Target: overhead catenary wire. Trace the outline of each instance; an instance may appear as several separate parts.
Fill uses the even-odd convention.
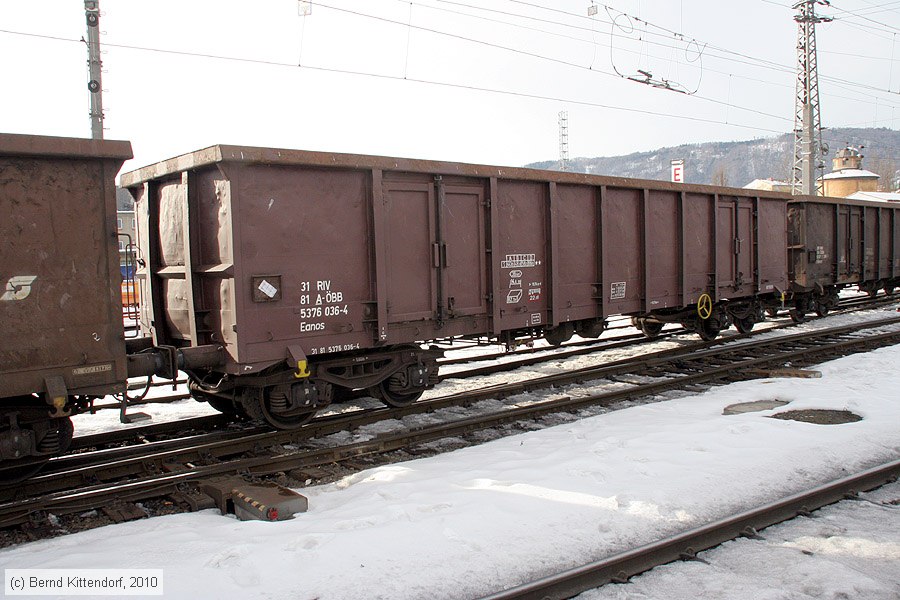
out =
[[[731,60],[740,64],[748,64],[783,72],[795,74],[795,66],[782,64],[712,44],[707,43],[706,56],[717,56],[712,52],[716,52],[740,58],[744,60],[729,59],[719,56],[722,60]],[[509,2],[564,15],[577,19],[585,19],[589,17],[561,9],[545,6],[524,0],[506,0]],[[897,92],[829,75],[822,75],[819,80],[826,81],[834,81],[885,93],[898,94]],[[643,19],[639,20],[649,24],[661,32],[656,32],[648,30],[647,35],[667,37],[674,35],[685,35],[665,27],[651,23]],[[770,0],[761,1],[789,9],[793,6]],[[598,6],[607,6],[602,3]]]
[[[321,72],[414,83],[510,96],[614,110],[639,114],[720,125],[755,131],[778,134],[783,134],[782,130],[709,118],[651,110],[579,99],[495,88],[475,85],[395,75],[312,65],[308,64],[301,65],[277,61],[214,54],[107,42],[104,46],[111,48],[214,60],[218,60]],[[73,38],[0,29],[0,34],[16,35],[78,44],[82,41]]]
[[[482,43],[502,49],[526,54],[526,55],[544,58],[556,62],[560,62],[574,67],[608,75],[614,74],[607,72],[602,72],[596,69],[587,68],[582,65],[548,57],[543,57],[535,53],[522,52],[514,48],[509,48],[501,45],[456,35],[457,34],[445,34],[478,43]],[[740,110],[744,110],[764,116],[787,121],[787,119],[781,115],[772,114],[728,102],[702,96],[697,96],[698,98],[721,105],[727,108],[734,108]],[[9,34],[32,35],[35,37],[43,37],[49,39],[58,39],[64,41],[72,41],[67,38],[56,37],[52,36],[45,36],[38,34],[31,34],[9,30],[0,30]],[[172,52],[167,50],[146,47],[142,48],[121,44],[106,44],[107,46],[125,48],[143,49],[149,51]],[[276,61],[260,61],[253,59],[230,57],[231,60],[240,60],[248,62],[257,62],[261,64],[268,64],[270,65],[281,64]],[[211,58],[225,58],[218,55],[205,55],[202,53],[193,53],[187,52],[186,54],[197,56],[205,56]],[[396,21],[387,20],[382,17],[375,17],[400,26],[407,26],[408,24]],[[779,130],[763,128],[757,128],[761,131],[777,132]],[[725,122],[707,119],[707,122],[726,124]],[[427,28],[421,28],[430,31],[438,31]],[[347,73],[355,73],[351,69]],[[319,2],[319,6],[325,6]],[[741,126],[752,128],[752,126]]]
[[[478,40],[464,36],[456,36],[468,41],[493,45],[504,50],[521,53],[529,56],[538,57],[544,60],[560,61],[564,64],[594,72],[598,72],[608,75],[612,74],[607,72],[602,72],[594,68],[569,61],[544,56],[537,53],[530,53],[517,48],[511,48],[483,40]],[[713,102],[725,107],[740,110],[746,110],[767,117],[787,121],[789,120],[781,115],[763,112],[744,106],[737,105],[725,99],[725,101],[699,96],[698,97],[706,101]],[[511,93],[515,94],[519,93],[531,97],[543,97],[538,94],[530,94],[517,92],[510,90],[500,90],[493,88],[478,88],[478,86],[468,86],[465,84],[455,84],[451,82],[443,82],[424,79],[419,79],[419,83],[433,83],[437,85],[454,85],[463,88],[472,89],[476,88],[482,91],[489,91],[495,93]],[[698,119],[706,122],[733,125],[760,131],[775,132],[780,132],[780,130],[770,128],[747,125],[720,120],[704,118],[705,119]],[[354,74],[372,76],[387,77],[377,73],[365,73],[351,69],[332,69],[336,72],[344,72],[348,74]],[[250,62],[258,62],[262,64],[268,64],[272,65],[279,64],[278,61],[258,61],[237,57],[228,57],[229,60],[242,60]],[[647,114],[657,114],[661,116],[671,116],[677,118],[681,118],[685,115],[677,115],[669,113],[649,111],[643,111]],[[611,105],[600,104],[596,106],[615,109],[624,109],[628,107],[618,107]],[[411,27],[411,19],[405,23],[397,21],[392,21],[400,26]],[[788,84],[781,84],[774,82],[768,82],[764,80],[756,80],[762,83],[766,83],[788,87]],[[437,1],[444,2],[455,5],[465,5],[461,2],[450,2],[450,0],[435,0]],[[879,106],[892,106],[890,103],[879,100]],[[432,30],[443,35],[448,35],[455,36],[457,34]],[[167,51],[161,49],[153,48],[142,48],[148,51]],[[672,48],[677,47],[670,44],[659,44],[657,45]],[[221,59],[226,57],[214,55],[207,55],[208,57]],[[710,69],[714,72],[726,74],[730,76],[733,74],[725,72]],[[410,5],[415,4],[407,0],[400,0]],[[753,80],[756,78],[749,78],[738,75],[734,75],[742,78]],[[188,53],[197,56],[202,56],[202,53]],[[543,98],[557,100],[559,99],[544,96]],[[117,45],[118,47],[127,48],[127,45]],[[585,40],[580,40],[586,43],[592,43],[591,41]],[[414,3],[421,6],[427,6],[420,3]],[[785,66],[784,68],[785,73],[789,72]],[[320,70],[327,70],[326,68],[316,68]],[[591,29],[581,28],[591,32]],[[747,64],[752,64],[752,61],[747,61]],[[523,4],[529,4],[531,3],[521,2]],[[856,89],[853,93],[858,93]],[[19,33],[17,32],[7,32],[10,33]],[[324,6],[319,3],[318,6]],[[371,17],[373,15],[365,15]]]
[[[570,61],[500,44],[419,25],[408,25],[400,21],[349,9],[336,7],[318,2],[319,7],[367,18],[403,27],[408,26],[423,31],[485,46],[567,66],[578,69],[609,76],[620,78],[619,74],[607,71],[592,69],[584,65]],[[780,120],[788,120],[784,116],[759,110],[751,107],[732,104],[732,108]],[[693,97],[724,106],[725,102],[695,93]]]
[[[715,73],[761,83],[767,83],[784,87],[793,87],[793,81],[796,75],[794,66],[781,64],[725,49],[704,42],[704,54],[707,58],[773,70],[791,77],[787,83],[772,82],[735,73],[716,69],[704,65],[704,70]],[[455,0],[433,0],[441,3],[468,8],[492,14],[496,14],[568,28],[578,31],[595,33],[593,19],[589,27],[492,8],[476,6]],[[589,40],[522,24],[429,5],[417,2],[420,7],[433,9],[482,20],[596,45],[596,39]],[[860,95],[875,99],[881,103],[892,104],[890,100],[860,91],[860,87],[876,92],[895,94],[889,87],[885,89],[823,74],[820,79]],[[512,2],[563,14],[580,19],[587,17],[559,9],[546,7],[518,0],[507,0]],[[686,50],[667,42],[642,39],[642,43],[662,48]],[[653,25],[664,32],[667,40],[670,35],[686,36],[669,29]],[[787,8],[792,7],[770,0],[762,1]],[[612,31],[611,39],[628,37]],[[600,19],[599,23],[612,24],[612,21]],[[850,98],[829,93],[829,97]],[[637,53],[628,49],[619,49],[624,52]],[[664,35],[648,31],[648,35]],[[690,38],[696,43],[701,43],[696,38]],[[408,0],[396,0],[405,4]],[[655,55],[655,59],[666,60]],[[593,60],[588,68],[593,68]]]
[[[829,6],[832,10],[835,10],[842,14],[849,15],[853,17],[861,19],[879,26],[882,30],[890,32],[900,32],[900,28],[889,25],[883,22],[872,19],[855,11],[850,11],[843,9],[831,2],[830,1]]]

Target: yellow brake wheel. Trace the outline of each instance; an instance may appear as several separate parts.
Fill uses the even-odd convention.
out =
[[[698,300],[697,309],[698,316],[704,320],[711,318],[713,307],[713,303],[709,294],[703,293]]]

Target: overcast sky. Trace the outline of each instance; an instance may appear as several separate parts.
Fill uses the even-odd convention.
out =
[[[107,138],[131,140],[136,156],[126,170],[217,143],[295,148],[511,165],[558,158],[558,112],[568,111],[570,156],[608,156],[693,142],[741,140],[775,135],[793,129],[797,28],[789,0],[612,0],[588,18],[590,0],[526,1],[500,0],[313,0],[311,15],[301,17],[298,0],[183,0],[169,4],[146,0],[100,0]],[[85,15],[82,0],[5,1],[0,36],[4,89],[0,99],[0,132],[90,137]],[[900,50],[895,45],[900,26],[900,0],[837,0],[819,11],[836,19],[817,28],[823,126],[900,127]],[[663,89],[627,79],[647,76]]]

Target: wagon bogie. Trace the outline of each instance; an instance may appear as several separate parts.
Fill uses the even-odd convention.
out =
[[[239,401],[244,412],[252,419],[261,423],[268,423],[279,429],[294,429],[303,425],[311,420],[317,410],[323,408],[331,403],[331,385],[326,382],[299,381],[265,386],[245,386],[240,389]]]
[[[69,417],[51,417],[46,402],[41,398],[34,396],[23,396],[4,399],[2,421],[0,425],[0,482],[7,484],[15,483],[34,474],[53,456],[68,449],[73,437],[73,427]]]
[[[558,346],[572,338],[575,333],[575,325],[570,322],[566,322],[545,331],[544,338],[550,345]]]
[[[640,317],[635,319],[635,326],[648,338],[654,338],[658,336],[664,327],[664,323],[655,319],[645,318]]]
[[[727,304],[727,310],[732,321],[736,329],[741,333],[748,333],[753,329],[756,324],[765,320],[764,303],[752,298],[752,300],[732,303]]]
[[[575,333],[584,338],[599,338],[608,327],[608,322],[604,319],[590,319],[576,322],[575,327]]]

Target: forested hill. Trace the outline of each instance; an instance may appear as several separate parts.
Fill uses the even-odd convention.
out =
[[[662,180],[669,180],[671,159],[685,159],[685,179],[687,183],[709,184],[714,183],[740,187],[756,179],[789,180],[793,156],[793,133],[777,137],[737,142],[711,142],[685,145],[615,157],[575,158],[569,161],[569,170],[603,175]],[[863,167],[880,175],[885,189],[897,190],[900,165],[900,131],[884,128],[835,128],[823,132],[830,149],[825,161],[825,173],[831,172],[831,159],[836,151],[847,145],[864,146],[861,152],[865,157]],[[559,169],[559,162],[555,160],[525,165],[532,168]]]

